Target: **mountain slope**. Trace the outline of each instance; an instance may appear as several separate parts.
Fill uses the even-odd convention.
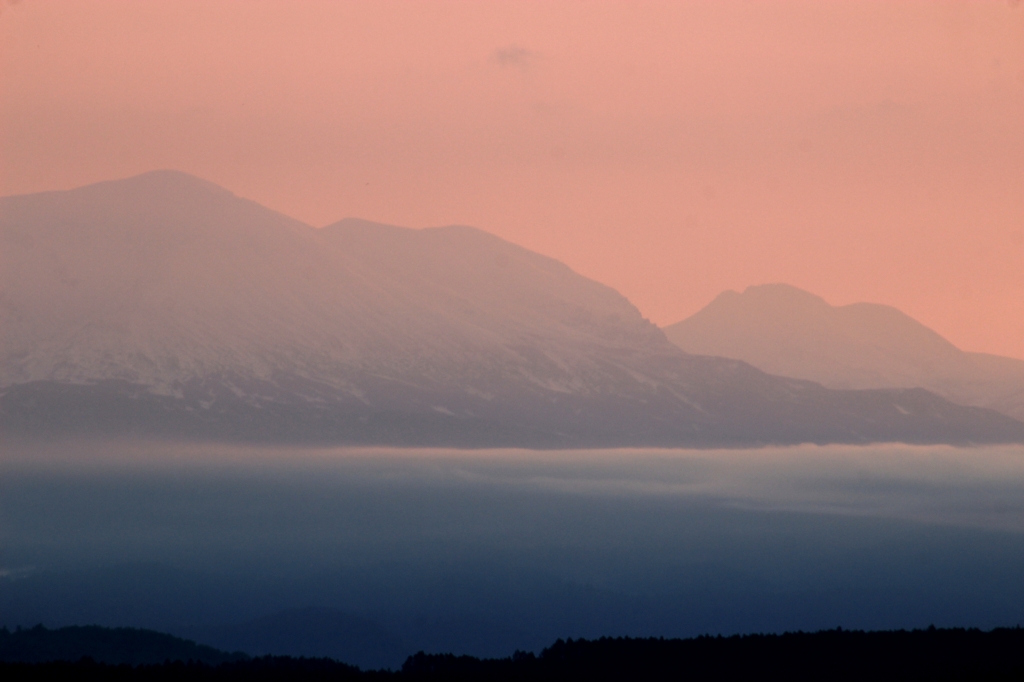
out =
[[[36,663],[55,661],[78,661],[86,656],[97,662],[115,665],[155,665],[170,661],[192,661],[215,665],[227,662],[243,660],[248,657],[240,652],[230,653],[160,632],[134,628],[111,628],[96,626],[74,626],[52,629],[37,625],[33,628],[10,631],[0,626],[0,661],[7,662]]]
[[[742,360],[772,374],[816,381],[828,387],[862,389],[919,387],[931,390],[956,403],[990,408],[1024,420],[1024,361],[961,351],[930,329],[892,307],[864,302],[835,308],[813,294],[780,283],[746,288],[742,294],[728,290],[692,317],[664,329],[666,336],[685,352],[718,355]]]
[[[254,656],[270,655],[304,657],[328,657],[364,668],[374,669],[399,667],[412,649],[400,638],[372,620],[332,609],[318,608],[297,608],[277,612],[238,624],[195,629],[195,640],[207,642],[226,651],[244,651]]]
[[[539,446],[901,440],[958,442],[1024,440],[1024,425],[988,412],[955,407],[925,392],[833,393],[811,383],[770,377],[740,362],[684,355],[621,295],[555,261],[472,228],[455,226],[418,231],[349,219],[318,230],[182,173],[162,171],[67,191],[0,199],[0,429],[12,434],[95,433],[333,442]]]

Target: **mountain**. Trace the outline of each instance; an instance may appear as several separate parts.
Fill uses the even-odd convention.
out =
[[[97,626],[74,626],[52,629],[38,625],[32,628],[10,631],[0,626],[0,661],[7,662],[37,663],[52,661],[77,661],[86,656],[99,663],[119,665],[153,665],[171,661],[193,661],[213,665],[246,659],[246,655],[238,652],[230,653],[156,631],[133,628],[109,628]]]
[[[771,374],[811,380],[836,389],[925,388],[959,404],[991,408],[1018,419],[1024,419],[1024,361],[985,354],[963,352],[936,333],[893,307],[862,302],[835,308],[817,296],[783,283],[749,287],[742,293],[726,291],[690,318],[665,328],[666,336],[685,352],[722,356],[742,360]]]
[[[285,610],[242,623],[225,626],[197,628],[194,638],[226,651],[244,651],[252,656],[275,655],[314,657],[326,657],[371,669],[398,668],[412,650],[400,638],[372,620],[331,609],[309,607]]]
[[[458,226],[414,230],[350,219],[317,230],[185,173],[161,171],[72,190],[2,198],[0,210],[0,433],[11,435],[108,434],[294,442],[535,446],[716,444],[901,440],[917,442],[1024,441],[1024,424],[985,410],[957,407],[925,391],[830,391],[812,383],[769,376],[742,362],[684,354],[620,294],[550,259],[473,228]]]

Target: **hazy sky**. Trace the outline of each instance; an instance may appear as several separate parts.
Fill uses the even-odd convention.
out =
[[[318,227],[349,215],[415,227],[469,223],[566,262],[579,272],[619,289],[656,323],[670,324],[695,312],[723,289],[783,280],[840,304],[863,300],[896,305],[965,349],[1024,357],[1024,6],[1019,2],[463,2],[157,2],[0,0],[0,194],[60,189],[166,167],[191,172]]]

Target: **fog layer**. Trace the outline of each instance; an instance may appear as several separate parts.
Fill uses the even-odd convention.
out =
[[[98,443],[7,448],[0,478],[0,621],[7,625],[94,623],[157,627],[227,648],[336,656],[365,665],[394,665],[418,649],[497,655],[541,647],[557,637],[616,635],[685,635],[797,629],[1012,625],[1024,621],[1024,449],[881,446],[712,451],[635,450],[550,452],[502,451],[290,450]]]

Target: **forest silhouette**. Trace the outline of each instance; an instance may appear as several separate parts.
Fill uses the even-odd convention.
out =
[[[791,680],[1010,680],[1024,677],[1024,628],[938,629],[864,632],[838,629],[810,633],[762,634],[726,637],[704,636],[687,639],[641,638],[560,639],[539,653],[516,652],[508,658],[492,659],[419,652],[409,657],[399,670],[364,671],[333,659],[278,656],[249,657],[238,652],[231,654],[152,631],[128,628],[74,627],[51,630],[38,626],[12,632],[0,628],[0,674],[5,680],[98,677],[115,680],[214,679],[218,680],[325,679],[494,680],[741,680],[781,677]],[[134,666],[128,661],[149,661]]]

